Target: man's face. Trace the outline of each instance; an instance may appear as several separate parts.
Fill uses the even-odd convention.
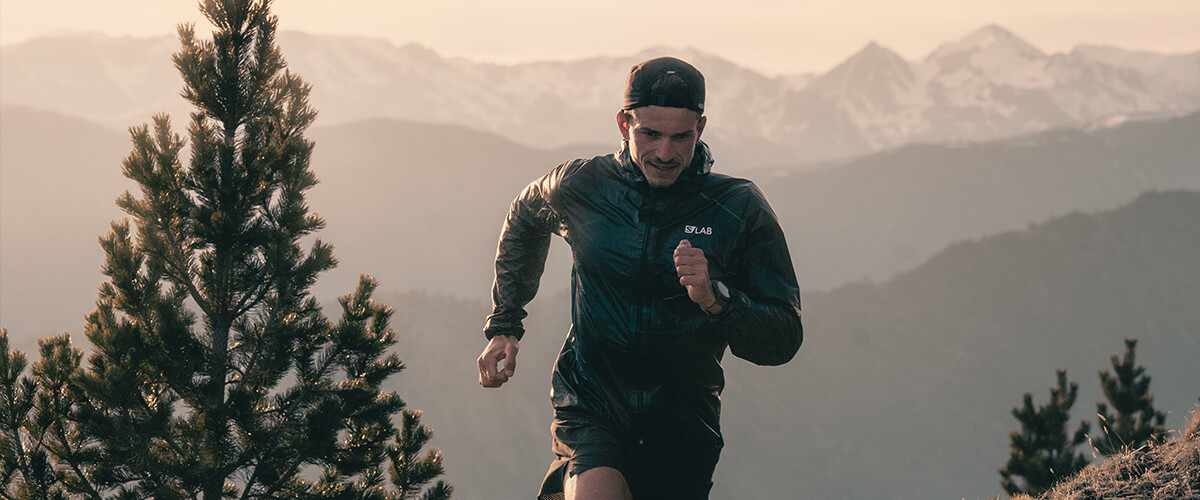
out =
[[[682,173],[691,163],[695,148],[706,123],[706,117],[700,117],[697,112],[685,108],[645,106],[626,112],[617,112],[617,119],[623,138],[629,142],[631,157],[651,185],[655,187],[668,187],[674,184]]]

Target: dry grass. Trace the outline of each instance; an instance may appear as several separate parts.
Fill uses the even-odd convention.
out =
[[[1193,500],[1200,499],[1200,408],[1193,411],[1185,428],[1179,437],[1158,446],[1149,446],[1111,456],[1099,463],[1090,465],[1073,477],[1062,482],[1035,500]],[[1034,496],[1016,495],[1013,500],[1034,500]]]

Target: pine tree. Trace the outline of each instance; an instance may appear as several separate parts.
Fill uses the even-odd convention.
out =
[[[1050,401],[1045,405],[1035,409],[1030,392],[1023,394],[1023,407],[1013,409],[1012,413],[1021,424],[1021,430],[1010,434],[1011,455],[1004,467],[999,471],[1002,477],[1001,485],[1009,495],[1021,493],[1036,495],[1049,489],[1060,479],[1070,476],[1087,465],[1088,461],[1084,455],[1075,451],[1077,447],[1086,443],[1089,429],[1088,422],[1082,422],[1072,436],[1068,434],[1069,412],[1077,397],[1078,384],[1072,382],[1068,385],[1066,370],[1061,368],[1057,373],[1058,386],[1051,388]]]
[[[75,484],[67,469],[59,465],[58,457],[68,456],[78,458],[78,435],[71,424],[60,416],[68,414],[74,397],[68,382],[71,376],[77,372],[82,354],[78,349],[71,348],[68,334],[38,340],[41,361],[30,366],[31,377],[23,375],[28,365],[25,353],[10,350],[7,329],[0,330],[0,437],[0,496],[7,498],[66,499]]]
[[[302,135],[317,115],[308,102],[309,86],[289,71],[275,42],[276,19],[270,12],[270,0],[203,0],[199,7],[216,28],[211,41],[198,39],[191,25],[180,26],[181,49],[173,59],[185,82],[183,96],[197,107],[189,122],[190,161],[186,168],[179,158],[186,142],[172,131],[168,116],[154,116],[154,125],[131,128],[133,150],[124,162],[124,173],[141,187],[139,197],[127,192],[116,200],[135,222],[116,222],[100,242],[106,256],[96,310],[88,316],[84,332],[93,346],[85,368],[66,336],[42,342],[42,362],[33,367],[34,378],[22,378],[25,355],[3,348],[3,478],[6,492],[24,497],[141,498],[411,498],[443,472],[439,450],[416,456],[432,434],[383,382],[405,368],[396,355],[387,352],[396,339],[388,324],[392,310],[371,300],[377,282],[365,275],[354,292],[341,298],[342,320],[332,324],[309,292],[319,274],[337,265],[330,245],[312,237],[325,223],[308,209],[304,193],[318,181],[308,167],[314,144]],[[424,493],[427,499],[450,498],[451,488],[439,480]],[[392,419],[403,416],[402,430]]]
[[[417,498],[427,483],[444,473],[441,452],[436,449],[428,450],[425,455],[419,454],[432,435],[432,431],[420,423],[420,411],[405,410],[401,429],[394,439],[394,445],[388,451],[391,462],[390,474],[393,482],[399,490],[403,499]],[[445,484],[440,482],[434,484],[423,498],[448,498],[451,492]]]
[[[1115,375],[1107,370],[1099,373],[1100,384],[1108,403],[1097,403],[1098,424],[1102,436],[1096,441],[1096,449],[1105,456],[1129,449],[1135,449],[1150,443],[1161,443],[1166,437],[1165,421],[1167,413],[1153,409],[1153,394],[1149,392],[1151,378],[1145,374],[1145,366],[1135,364],[1136,338],[1125,338],[1126,349],[1123,357],[1111,356],[1111,362]],[[1108,404],[1112,405],[1114,413],[1110,413]]]
[[[57,471],[51,466],[48,453],[38,433],[32,430],[36,423],[31,413],[37,404],[38,386],[34,380],[24,375],[27,365],[26,355],[18,351],[9,351],[9,341],[6,329],[0,329],[0,403],[0,481],[6,497],[39,498],[66,498]]]

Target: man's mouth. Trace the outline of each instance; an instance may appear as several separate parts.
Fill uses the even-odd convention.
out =
[[[679,163],[667,163],[647,162],[648,165],[657,171],[665,173],[673,170],[679,167]]]

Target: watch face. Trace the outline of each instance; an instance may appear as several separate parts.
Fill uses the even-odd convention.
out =
[[[724,283],[719,281],[714,281],[715,288],[717,295],[723,299],[728,300],[730,297],[730,293],[728,289]]]

